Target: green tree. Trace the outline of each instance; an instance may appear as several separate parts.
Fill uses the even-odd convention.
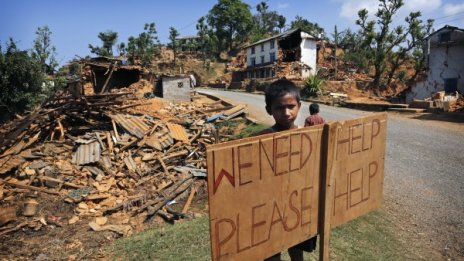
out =
[[[113,56],[113,47],[116,43],[118,38],[118,33],[110,30],[105,31],[107,32],[100,32],[98,36],[98,38],[102,41],[102,45],[101,47],[97,46],[94,46],[90,44],[88,46],[91,51],[91,53],[93,53],[99,56]]]
[[[49,74],[53,74],[55,70],[58,65],[56,58],[56,49],[51,43],[51,36],[52,32],[50,30],[48,26],[38,27],[35,33],[36,34],[36,38],[33,43],[32,57],[38,61],[42,68],[42,72]]]
[[[45,79],[45,75],[43,71],[42,65],[36,58],[29,55],[28,52],[18,49],[14,40],[10,38],[6,45],[6,49],[4,52],[0,44],[0,106],[2,111],[8,113],[2,113],[1,120],[6,120],[10,117],[27,109],[31,109],[31,107],[45,99],[45,94],[42,88]]]
[[[198,21],[196,26],[197,32],[198,37],[199,35],[199,41],[200,47],[202,54],[204,63],[206,64],[206,59],[211,56],[214,50],[213,51],[213,46],[218,46],[215,43],[216,39],[215,35],[211,32],[211,30],[206,23],[206,19],[203,15]]]
[[[405,18],[405,21],[408,25],[406,32],[407,35],[404,42],[397,48],[399,50],[391,52],[387,59],[389,64],[389,70],[387,78],[387,85],[390,84],[397,69],[409,58],[409,54],[413,51],[412,50],[418,46],[422,49],[421,45],[427,36],[429,35],[433,25],[433,20],[429,19],[425,25],[421,19],[420,21],[421,12],[411,12],[408,17]],[[422,66],[417,67],[415,69],[420,71]],[[420,66],[422,65],[420,60],[418,62]]]
[[[169,40],[171,41],[170,43],[170,47],[172,48],[174,56],[174,65],[176,62],[176,55],[177,47],[176,40],[179,35],[178,31],[173,27],[170,27],[169,32]]]
[[[219,0],[217,4],[214,5],[207,15],[207,19],[208,23],[211,28],[213,33],[219,41],[216,42],[219,52],[232,49],[235,41],[242,41],[247,38],[249,32],[253,26],[253,19],[250,10],[250,6],[239,0]]]
[[[126,55],[126,44],[123,42],[122,42],[117,45],[117,49],[119,54],[119,56],[123,56]]]
[[[374,91],[378,93],[378,87],[380,86],[381,78],[386,69],[386,59],[391,53],[393,49],[403,43],[406,38],[407,34],[405,31],[403,26],[399,25],[392,29],[391,28],[393,20],[393,17],[404,4],[403,0],[379,0],[379,8],[375,15],[377,17],[377,21],[368,21],[368,12],[365,8],[358,12],[359,19],[355,23],[361,27],[361,33],[366,44],[365,44],[372,52],[374,56],[373,63],[375,72],[373,82]],[[377,31],[375,26],[376,22],[378,25]]]
[[[129,57],[133,62],[135,58],[140,58],[143,65],[147,65],[151,64],[152,60],[155,56],[159,55],[160,51],[160,44],[158,39],[157,34],[155,23],[146,23],[144,26],[144,31],[136,37],[131,36],[128,40],[127,49],[126,49],[128,53]]]
[[[339,38],[339,46],[345,50],[343,56],[343,60],[347,69],[352,69],[353,65],[358,71],[366,72],[365,73],[369,72],[369,69],[373,62],[373,53],[369,45],[364,39],[360,32],[354,32],[349,29],[347,29],[340,33]]]
[[[278,18],[277,28],[278,28],[280,33],[282,32],[285,27],[286,23],[286,20],[285,16],[281,15],[279,15]]]
[[[258,13],[255,17],[256,22],[256,26],[259,33],[263,34],[267,33],[267,16],[268,12],[267,11],[269,7],[267,3],[263,1],[256,5],[256,9]]]
[[[324,29],[317,24],[318,23],[313,23],[302,17],[297,15],[290,25],[291,29],[298,28],[299,28],[303,31],[308,33],[316,37],[320,37],[319,36],[324,34]]]
[[[253,15],[254,25],[250,39],[252,43],[269,36],[280,32],[285,26],[286,20],[284,16],[280,15],[275,11],[268,11],[269,7],[266,2],[261,2],[256,5],[257,14]]]

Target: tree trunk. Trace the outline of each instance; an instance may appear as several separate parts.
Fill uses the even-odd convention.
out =
[[[375,64],[375,72],[374,79],[372,83],[373,90],[375,95],[379,96],[379,91],[380,83],[382,72],[381,65],[377,64]]]
[[[388,75],[387,81],[387,85],[389,85],[391,82],[395,72],[399,67],[399,63],[394,63],[396,64],[393,64]]]

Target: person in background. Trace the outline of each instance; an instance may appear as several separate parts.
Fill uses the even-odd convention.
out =
[[[313,103],[309,106],[310,116],[307,117],[305,121],[305,127],[310,126],[318,125],[320,124],[324,124],[325,122],[325,121],[319,114],[320,108],[319,110],[319,105],[315,103]]]

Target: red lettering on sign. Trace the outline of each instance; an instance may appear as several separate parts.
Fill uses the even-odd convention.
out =
[[[271,171],[275,173],[275,169],[274,167],[275,165],[273,160],[275,152],[274,151],[274,146],[272,147],[273,153],[270,157],[263,144],[264,144],[262,140],[259,140],[259,151],[260,169],[260,179],[262,179],[262,175],[263,165],[261,164],[262,160],[262,151],[266,157],[269,167],[273,170]]]
[[[218,261],[219,259],[222,255],[221,254],[221,247],[231,239],[235,233],[236,229],[236,226],[233,220],[229,219],[221,219],[215,223],[215,233],[216,243],[215,245],[216,249],[217,257]],[[230,231],[228,235],[223,239],[219,239],[220,231],[220,225],[221,223],[225,223],[229,225],[230,225]]]
[[[236,218],[237,230],[236,242],[237,246],[237,252],[239,253],[248,249],[251,248],[251,245],[249,245],[243,248],[240,247],[240,220],[239,215],[238,213]]]
[[[252,161],[244,163],[242,163],[241,150],[242,148],[251,147],[252,147],[252,144],[245,144],[247,145],[242,145],[237,147],[238,153],[238,171],[239,181],[239,185],[244,185],[252,182],[252,180],[250,180],[242,181],[242,169],[250,168],[253,164],[252,165]],[[252,153],[247,153],[248,155]],[[249,159],[251,158],[249,157],[248,157]],[[252,158],[251,160],[253,160]]]
[[[279,144],[279,141],[284,140],[285,142],[288,138],[288,136],[281,136],[283,137],[276,138],[274,141],[274,150],[275,152],[274,163],[276,167],[275,168],[275,174],[276,176],[281,175],[288,173],[290,166],[286,166],[288,167],[284,170],[279,172],[277,172],[279,168],[277,167],[279,166],[278,163],[280,158],[284,158],[289,156],[288,148],[286,151],[280,152],[277,151],[278,148],[284,148],[286,147],[282,144]]]
[[[380,123],[379,119],[374,119],[372,120],[371,133],[371,149],[373,145],[373,141],[374,137],[378,136],[378,135],[380,132]],[[376,123],[377,128],[375,134],[374,131],[374,123]]]
[[[255,217],[256,215],[255,210],[262,207],[266,205],[267,204],[260,204],[262,205],[254,206],[252,209],[252,216],[251,235],[251,243],[253,247],[256,246],[257,246],[269,240],[269,238],[265,238],[265,239],[258,242],[255,242],[255,229],[259,227],[264,226],[266,223],[266,221],[264,220],[257,222],[255,222]]]
[[[289,199],[289,206],[290,210],[294,212],[296,217],[296,221],[294,226],[289,227],[287,223],[288,231],[291,231],[298,227],[298,226],[300,222],[300,211],[295,206],[293,203],[292,198],[294,195],[297,196],[298,196],[298,191],[295,190],[290,194]]]

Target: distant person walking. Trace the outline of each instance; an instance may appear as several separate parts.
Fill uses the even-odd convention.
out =
[[[320,124],[324,124],[325,122],[325,121],[319,114],[320,108],[319,110],[319,105],[315,103],[312,103],[309,107],[310,116],[307,117],[305,121],[305,127],[310,126],[318,125]]]

